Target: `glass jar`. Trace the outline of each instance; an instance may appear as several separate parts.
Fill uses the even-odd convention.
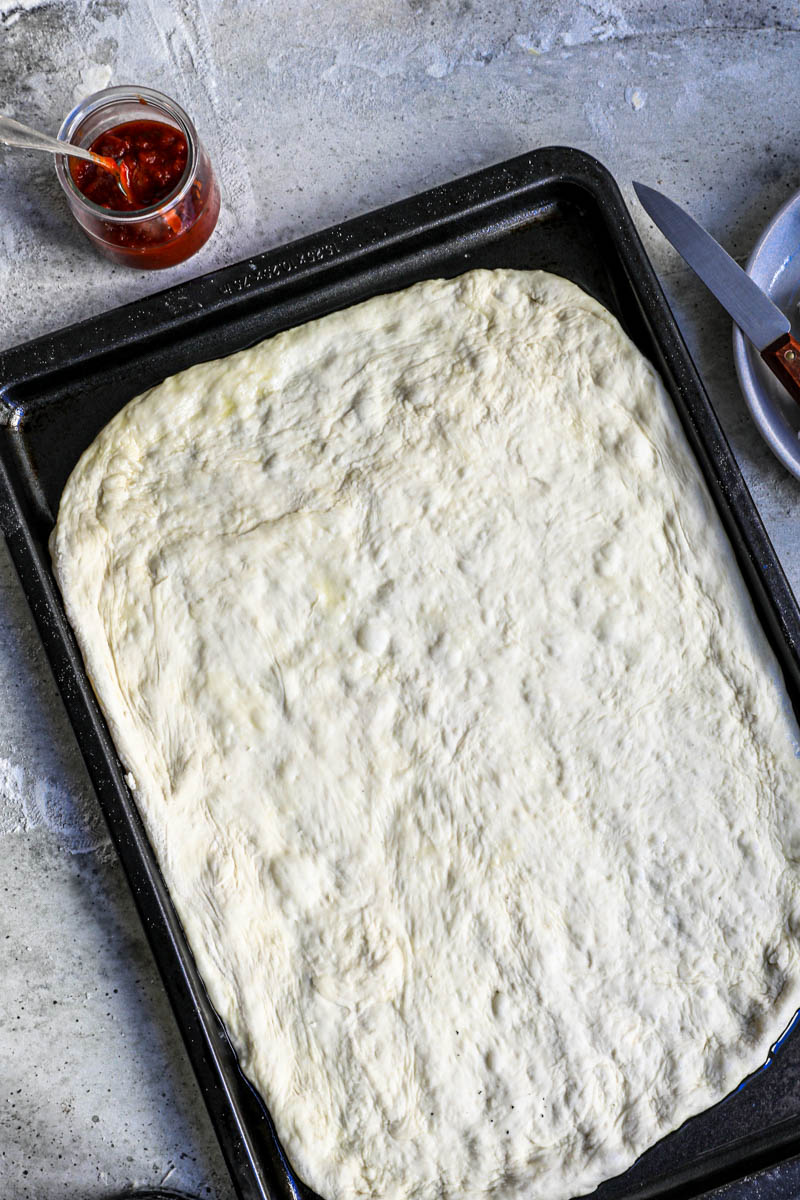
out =
[[[187,149],[186,165],[176,186],[161,201],[146,208],[123,211],[103,207],[89,199],[77,185],[69,164],[80,161],[63,156],[56,156],[56,172],[74,216],[97,250],[115,262],[140,269],[158,269],[176,265],[197,252],[210,236],[216,224],[220,203],[219,188],[208,157],[188,116],[175,102],[157,91],[143,87],[117,86],[96,93],[83,100],[65,119],[58,134],[59,139],[87,148],[102,134],[128,122],[149,121],[164,123],[178,129],[186,139]]]

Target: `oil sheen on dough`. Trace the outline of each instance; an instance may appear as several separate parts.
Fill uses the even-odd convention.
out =
[[[798,737],[775,662],[758,627],[730,550],[658,377],[608,313],[571,283],[541,272],[478,271],[374,299],[170,379],[122,409],[81,459],[65,489],[51,551],[70,619],[207,987],[300,1175],[326,1199],[486,1196],[566,1200],[627,1167],[649,1144],[725,1094],[760,1063],[798,1005]]]

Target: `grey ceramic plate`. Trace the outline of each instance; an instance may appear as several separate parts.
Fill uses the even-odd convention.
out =
[[[735,366],[744,396],[758,429],[776,456],[791,473],[800,479],[800,406],[791,399],[763,362],[758,352],[735,325],[733,340]],[[794,335],[800,330],[800,314],[797,309],[800,298],[800,191],[789,199],[768,224],[754,248],[746,267],[747,273],[789,317]]]

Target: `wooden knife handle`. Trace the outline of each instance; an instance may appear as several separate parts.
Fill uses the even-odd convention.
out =
[[[762,358],[778,379],[792,398],[800,405],[800,344],[791,334],[786,333],[774,341],[761,351]]]

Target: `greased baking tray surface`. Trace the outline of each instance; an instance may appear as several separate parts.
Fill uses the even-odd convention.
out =
[[[63,485],[81,453],[115,412],[135,395],[188,365],[231,353],[275,332],[369,297],[435,276],[451,276],[475,267],[543,268],[568,277],[609,308],[663,377],[723,520],[758,613],[782,666],[793,705],[800,714],[800,613],[613,180],[595,159],[567,147],[538,150],[20,347],[0,355],[0,515],[10,548],[126,874],[239,1196],[251,1200],[302,1195],[307,1190],[293,1177],[261,1102],[240,1072],[224,1030],[207,1000],[84,670],[51,573],[47,545]],[[787,1159],[800,1148],[799,1038],[789,1033],[764,1069],[725,1102],[692,1120],[642,1157],[625,1175],[602,1186],[594,1195],[605,1200],[701,1195],[710,1188]],[[780,1172],[762,1181],[762,1196],[780,1187]]]

